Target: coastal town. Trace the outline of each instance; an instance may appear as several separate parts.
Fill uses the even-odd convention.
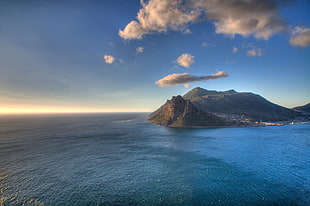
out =
[[[297,118],[281,121],[258,121],[245,115],[230,114],[216,113],[211,113],[213,114],[220,117],[224,119],[228,122],[230,122],[235,125],[240,126],[281,126],[285,125],[304,124],[310,124],[309,118],[307,116],[301,117],[295,117]]]

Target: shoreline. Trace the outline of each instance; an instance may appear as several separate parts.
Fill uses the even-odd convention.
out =
[[[198,129],[207,129],[224,128],[235,128],[252,127],[261,127],[278,126],[292,125],[305,124],[310,124],[310,121],[303,122],[299,122],[281,123],[259,123],[255,124],[255,123],[251,125],[238,125],[220,126],[175,126],[163,125],[159,124],[149,121],[150,122],[153,124],[160,126],[162,126],[170,128],[181,128]]]

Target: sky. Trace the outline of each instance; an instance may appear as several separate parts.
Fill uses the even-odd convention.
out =
[[[85,112],[150,112],[156,109],[172,96],[181,95],[196,87],[221,91],[233,89],[240,92],[249,92],[256,93],[275,103],[289,108],[310,103],[310,1],[304,0],[143,0],[0,0],[0,113]]]

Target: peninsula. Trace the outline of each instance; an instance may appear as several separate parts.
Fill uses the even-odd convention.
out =
[[[153,123],[160,125],[172,127],[228,127],[278,125],[290,124],[298,122],[305,122],[310,120],[310,115],[302,109],[305,107],[298,107],[291,109],[280,106],[269,101],[259,95],[247,92],[236,92],[235,90],[223,91],[224,92],[202,89],[204,88],[197,87],[182,96],[174,96],[149,116],[149,120]]]

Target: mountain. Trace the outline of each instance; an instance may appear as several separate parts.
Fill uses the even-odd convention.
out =
[[[223,119],[219,117],[199,109],[193,104],[192,104],[190,100],[186,100],[180,96],[174,96],[171,100],[167,100],[167,102],[149,116],[149,120],[154,123],[161,125],[175,127],[190,127],[211,126],[228,126],[229,124]]]
[[[289,109],[275,104],[256,94],[245,92],[237,92],[233,90],[226,91],[222,92],[212,91],[206,90],[198,87],[193,89],[183,96],[186,100],[190,100],[196,107],[204,111],[212,113],[224,114],[243,115],[256,121],[282,121],[292,119],[301,114]]]
[[[306,112],[310,113],[310,103],[307,104],[302,106],[301,106],[293,108],[293,110],[297,111]]]
[[[150,121],[157,124],[174,127],[195,127],[218,126],[251,126],[272,125],[276,125],[294,122],[295,121],[309,121],[310,117],[303,112],[298,111],[309,109],[309,104],[302,107],[295,108],[295,110],[290,109],[280,106],[269,101],[259,95],[247,92],[236,92],[235,90],[221,91],[208,90],[197,87],[188,92],[183,96],[174,96],[158,109],[149,116]]]
[[[184,95],[183,94],[183,98],[188,99],[193,99],[199,97],[210,95],[214,95],[218,94],[218,92],[214,90],[208,90],[198,87],[196,88],[195,88],[190,91]]]

